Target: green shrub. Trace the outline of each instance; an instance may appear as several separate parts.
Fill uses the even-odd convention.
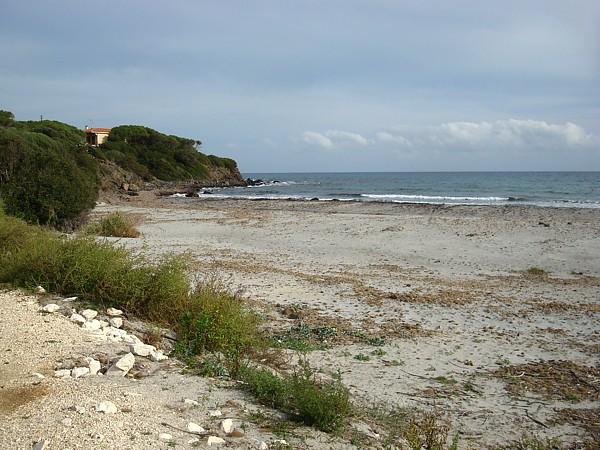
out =
[[[323,431],[329,432],[339,428],[351,411],[348,389],[340,382],[339,376],[328,382],[320,382],[316,380],[315,373],[306,362],[301,362],[299,369],[291,375],[278,376],[266,369],[262,369],[246,366],[240,368],[239,377],[245,384],[245,388],[253,394],[261,402],[271,407],[279,409],[291,415],[294,419],[315,427]]]
[[[88,234],[110,237],[124,237],[135,238],[140,236],[140,232],[136,227],[139,220],[132,216],[118,212],[114,212],[109,214],[90,224],[86,227],[85,232]]]

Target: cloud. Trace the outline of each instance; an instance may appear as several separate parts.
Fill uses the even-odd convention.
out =
[[[395,135],[388,132],[377,132],[375,136],[377,140],[382,142],[398,144],[406,146],[411,146],[412,144],[408,139],[403,136],[399,135]]]
[[[352,132],[337,130],[328,130],[322,133],[313,131],[305,131],[302,136],[303,141],[309,144],[318,146],[327,149],[337,148],[341,146],[365,146],[369,144],[368,140],[360,134]]]

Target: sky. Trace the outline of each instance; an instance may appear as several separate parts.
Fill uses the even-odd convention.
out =
[[[122,124],[142,124],[163,132],[202,140],[204,152],[235,158],[242,172],[414,171],[499,170],[600,170],[600,3],[596,0],[411,1],[371,0],[171,1],[0,0],[0,109],[12,111],[18,120],[54,119],[80,126],[112,127]]]

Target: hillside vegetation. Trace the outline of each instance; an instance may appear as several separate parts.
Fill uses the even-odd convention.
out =
[[[131,172],[146,181],[184,182],[189,183],[242,181],[235,161],[201,153],[197,149],[199,141],[164,134],[146,127],[127,125],[113,128],[107,142],[97,148],[86,145],[84,132],[68,124],[50,120],[34,121],[15,121],[12,113],[0,110],[0,195],[7,213],[24,219],[29,222],[60,227],[72,227],[86,211],[94,206],[105,171],[99,171],[102,161],[111,162],[127,172]]]

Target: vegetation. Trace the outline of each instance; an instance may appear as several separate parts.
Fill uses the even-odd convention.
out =
[[[150,180],[154,178],[167,181],[188,180],[199,180],[207,176],[209,168],[214,167],[227,169],[231,171],[238,170],[235,161],[201,153],[196,149],[200,142],[190,139],[164,134],[143,126],[126,125],[113,128],[106,142],[97,149],[93,149],[95,156],[112,161],[125,169],[135,173],[146,180]]]
[[[0,118],[0,122],[5,124],[0,130],[0,196],[3,200],[7,213],[24,219],[32,223],[47,224],[55,226],[71,226],[79,220],[84,212],[94,206],[98,193],[99,184],[96,161],[87,153],[82,145],[83,133],[75,128],[55,121],[26,122],[9,121],[4,113]]]
[[[338,428],[351,410],[348,390],[341,382],[339,377],[327,382],[317,382],[314,372],[306,362],[302,362],[299,369],[290,375],[279,376],[267,369],[248,366],[240,367],[239,379],[245,383],[245,388],[256,396],[259,401],[271,407],[287,412],[297,420],[327,432],[332,431]]]
[[[111,213],[88,225],[85,230],[87,234],[109,237],[122,237],[135,238],[140,236],[140,232],[136,227],[139,221],[133,216],[118,212],[114,213]]]

